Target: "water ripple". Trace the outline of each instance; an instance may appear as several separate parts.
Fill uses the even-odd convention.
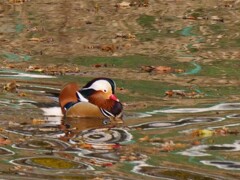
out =
[[[197,113],[213,111],[217,111],[232,110],[240,110],[240,103],[221,103],[223,104],[218,104],[214,106],[205,108],[182,108],[172,109],[156,110],[148,112],[145,113],[150,114],[167,113]]]
[[[197,157],[206,156],[210,156],[212,155],[205,152],[208,151],[240,151],[240,140],[236,140],[233,144],[224,144],[218,145],[220,144],[214,145],[202,145],[191,147],[191,148],[181,152],[179,152],[177,153],[183,155],[188,156]]]
[[[225,120],[225,118],[221,117],[189,117],[191,118],[186,118],[178,120],[179,121],[165,122],[153,122],[145,123],[137,125],[131,126],[133,128],[149,129],[160,128],[173,128],[181,126],[189,125],[189,124],[206,123],[217,122]]]
[[[5,156],[12,155],[16,154],[14,152],[6,148],[2,147],[0,147],[0,156]]]
[[[100,149],[108,149],[108,145],[120,144],[129,143],[132,139],[132,135],[126,130],[118,128],[110,128],[112,129],[106,128],[102,128],[98,129],[93,129],[85,130],[81,132],[69,141],[71,142],[69,143],[75,144],[83,142],[89,144],[91,144],[93,148]]]
[[[209,160],[202,160],[201,163],[203,163],[203,164],[217,167],[221,169],[232,170],[240,170],[240,162],[229,161],[211,160],[213,161]]]
[[[175,180],[176,178],[180,180],[187,179],[202,179],[207,180],[222,179],[218,177],[214,177],[205,173],[203,174],[196,172],[193,171],[176,168],[166,167],[159,166],[155,166],[149,165],[145,163],[141,163],[137,164],[132,171],[138,174],[139,174],[150,177],[160,178],[164,180]]]
[[[81,169],[92,170],[94,169],[90,166],[83,163],[81,163],[74,161],[62,158],[60,158],[47,156],[45,157],[35,157],[21,158],[13,160],[12,160],[9,162],[15,165],[23,165],[31,167],[39,168],[43,169],[58,170],[62,170],[77,169]]]
[[[65,150],[70,147],[69,146],[68,144],[62,141],[55,139],[34,139],[26,141],[17,144],[13,144],[12,146],[13,148],[29,150],[47,151],[56,152]]]
[[[49,125],[45,124],[47,125],[40,125],[36,126],[28,125],[23,125],[10,127],[5,131],[9,132],[26,136],[34,136],[51,137],[59,137],[64,135],[65,133],[61,130],[59,129],[58,125]]]

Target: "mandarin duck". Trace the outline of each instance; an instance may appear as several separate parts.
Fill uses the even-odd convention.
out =
[[[62,113],[67,117],[86,117],[103,118],[107,118],[111,119],[116,118],[122,119],[122,115],[123,107],[121,103],[118,99],[115,94],[116,87],[116,83],[112,79],[106,78],[95,78],[89,82],[84,86],[80,89],[76,83],[69,83],[63,87],[63,88],[60,92],[59,99],[59,103],[61,107]]]

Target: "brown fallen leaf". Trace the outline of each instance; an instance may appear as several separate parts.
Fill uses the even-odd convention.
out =
[[[220,135],[223,136],[231,134],[238,135],[239,134],[239,130],[231,130],[225,127],[224,127],[214,130],[214,132],[216,135]]]
[[[80,148],[89,149],[93,149],[93,146],[91,144],[83,143],[81,145],[80,143]]]
[[[201,144],[201,142],[196,140],[197,141],[193,141],[191,144],[195,146],[197,146]]]
[[[177,96],[181,97],[194,98],[200,98],[205,96],[205,94],[196,92],[197,91],[186,92],[183,90],[169,90],[165,92],[165,96],[170,97],[174,97],[175,95],[175,97]]]
[[[30,65],[26,70],[28,72],[43,72],[44,70],[38,66],[34,66]]]
[[[189,15],[190,16],[184,16],[183,19],[193,20],[197,20],[197,17]]]
[[[93,65],[93,67],[98,68],[103,67],[107,67],[109,65],[105,64],[97,64]]]
[[[211,18],[210,19],[214,21],[217,21],[224,22],[224,19],[217,16],[211,16]]]
[[[171,67],[167,66],[142,66],[141,69],[142,70],[146,72],[161,74],[170,73],[181,73],[185,71],[181,69],[175,69]]]
[[[114,165],[112,162],[104,162],[106,163],[102,163],[101,166],[104,167],[110,167]]]
[[[164,141],[164,139],[157,137],[156,137],[149,139],[149,142],[154,143],[163,143]]]
[[[29,41],[38,42],[44,41],[43,40],[39,38],[33,38],[35,37],[31,38],[30,37]]]
[[[188,145],[180,143],[175,143],[171,140],[169,141],[167,141],[161,145],[160,151],[169,152],[169,151],[173,151],[177,149],[182,149],[186,147]]]
[[[46,120],[40,119],[33,119],[32,122],[33,125],[37,125],[46,123]]]
[[[174,141],[169,141],[165,142],[165,143],[161,145],[160,151],[168,152],[171,151],[175,150],[174,145],[176,145],[172,142]]]
[[[5,84],[3,88],[5,91],[12,92],[17,92],[17,88],[19,87],[18,83],[17,85],[15,80],[14,80],[9,83]]]
[[[146,72],[152,72],[155,67],[153,66],[142,66],[141,69],[142,70]]]
[[[115,7],[120,8],[126,8],[130,7],[130,3],[128,2],[122,1],[124,2],[118,3],[116,4]]]
[[[120,160],[121,162],[126,161],[137,161],[142,160],[146,157],[145,156],[139,153],[133,152],[126,152],[128,153],[123,153],[125,154],[120,156]]]
[[[116,38],[130,39],[136,39],[136,36],[130,33],[126,34],[122,33],[116,33]]]
[[[100,49],[103,51],[105,51],[109,52],[109,51],[113,53],[114,52],[116,51],[117,47],[117,46],[113,44],[109,44],[107,45],[100,45]]]
[[[229,129],[228,134],[238,135],[240,132],[239,130],[230,130]]]
[[[165,92],[165,96],[172,97],[174,95],[174,91],[173,90],[169,90]]]
[[[13,69],[11,68],[15,68],[15,65],[13,64],[8,64],[7,67]]]
[[[0,145],[7,145],[11,144],[11,141],[9,139],[2,137],[0,137]]]
[[[122,87],[117,87],[117,91],[120,93],[124,94],[129,92],[130,91]]]
[[[27,94],[23,92],[22,92],[18,94],[18,96],[23,97],[27,96]]]
[[[174,72],[174,69],[172,67],[164,66],[158,66],[154,68],[153,71],[156,71],[158,73],[169,73]]]
[[[130,5],[131,6],[144,7],[148,7],[149,5],[149,0],[133,0]]]
[[[150,137],[149,139],[149,136],[145,135],[147,136],[145,136],[141,138],[139,138],[140,143],[141,142],[144,142],[149,141]]]
[[[25,2],[30,1],[28,0],[9,0],[9,3],[20,4],[24,3]]]

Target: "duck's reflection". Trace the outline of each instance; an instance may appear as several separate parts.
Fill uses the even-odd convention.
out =
[[[122,126],[123,122],[122,120],[115,120],[96,118],[77,118],[65,117],[62,121],[62,122],[59,126],[59,130],[64,132],[64,134],[65,135],[61,136],[61,140],[68,141],[80,133],[84,131],[91,130],[96,131],[96,134],[98,130],[104,129],[108,129],[109,131],[113,128]]]
[[[67,117],[63,119],[62,124],[63,125],[68,129],[72,129],[72,130],[80,132],[81,131],[88,129],[97,128],[101,128],[108,127],[110,123],[110,120],[97,118],[75,118]]]

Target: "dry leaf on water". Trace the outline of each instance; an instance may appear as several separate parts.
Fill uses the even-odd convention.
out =
[[[126,2],[124,1],[120,3],[117,3],[115,6],[115,7],[120,8],[126,8],[130,7],[130,2]]]
[[[122,33],[116,33],[116,38],[130,39],[136,39],[136,36],[135,35],[130,33],[126,34]]]
[[[192,136],[205,137],[210,137],[214,135],[214,131],[212,130],[203,129],[200,129],[192,131],[191,135],[192,133]]]
[[[201,144],[201,142],[196,140],[197,141],[193,141],[191,144],[195,146],[197,146]]]
[[[9,139],[2,137],[0,137],[0,145],[7,145],[11,144],[11,141]]]
[[[9,0],[9,3],[20,4],[24,3],[25,2],[30,1],[28,0]]]
[[[194,91],[188,92],[183,91],[185,90],[169,90],[165,92],[165,96],[170,97],[178,96],[180,97],[195,98],[200,98],[206,96],[202,93],[199,93]]]
[[[161,145],[160,151],[162,151],[166,152],[173,151],[177,149],[182,149],[186,147],[186,145],[181,143],[175,143],[171,140],[169,141],[167,141]]]
[[[44,41],[42,39],[38,38],[30,38],[29,41],[38,42]]]
[[[117,46],[113,44],[109,44],[107,45],[100,45],[100,49],[103,51],[105,51],[109,52],[109,51],[113,53],[114,52],[116,51],[117,47]]]
[[[144,159],[145,157],[145,156],[139,153],[134,152],[128,153],[129,152],[125,153],[123,153],[125,154],[120,156],[120,160],[121,162],[126,161],[139,161]]]
[[[144,142],[149,141],[150,137],[149,139],[149,136],[145,135],[147,136],[142,137],[144,138],[139,138],[140,143],[141,142]]]
[[[33,125],[37,125],[46,123],[46,120],[40,119],[33,119],[32,122]]]
[[[105,63],[106,64],[94,64],[93,67],[98,68],[103,67],[107,67],[109,66]]]
[[[221,128],[213,130],[201,129],[200,129],[192,131],[191,133],[193,136],[206,137],[210,137],[214,135],[218,135],[222,136],[231,135],[229,134],[238,135],[240,133],[239,130],[229,130],[228,128],[224,127]]]
[[[5,91],[12,92],[17,92],[17,88],[20,86],[17,84],[16,85],[16,81],[12,81],[12,82],[5,84],[3,88]]]
[[[143,71],[153,73],[159,74],[172,73],[181,73],[185,71],[181,69],[175,69],[171,67],[167,66],[142,66],[141,69]]]

